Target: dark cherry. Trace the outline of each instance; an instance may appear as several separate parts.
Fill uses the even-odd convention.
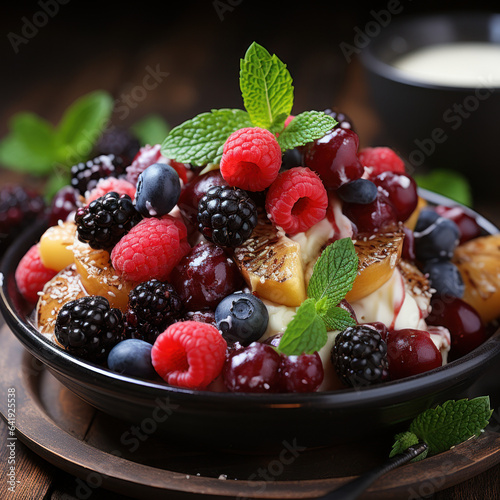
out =
[[[231,352],[228,357],[223,369],[223,377],[226,388],[231,392],[268,393],[275,393],[281,391],[281,357],[272,346],[261,343],[255,342],[247,347]]]
[[[389,331],[387,339],[389,370],[389,375],[392,380],[399,379],[429,371],[442,365],[442,356],[432,340],[429,333],[425,331],[413,329],[404,329],[400,330]]]
[[[434,208],[436,212],[443,217],[450,219],[456,223],[459,229],[460,235],[460,239],[459,243],[461,244],[474,238],[478,237],[481,233],[481,229],[474,217],[468,214],[459,206],[450,207],[439,205]]]
[[[324,377],[324,370],[320,355],[316,352],[312,354],[302,354],[298,356],[290,356],[282,355],[281,368],[282,390],[285,392],[314,392],[318,389],[322,382]]]
[[[169,280],[172,285],[177,291],[187,311],[200,311],[206,309],[215,309],[218,303],[226,296],[242,288],[244,284],[241,274],[232,260],[223,249],[209,242],[203,241],[194,247],[179,263],[172,271]]]
[[[343,208],[344,213],[355,225],[358,233],[365,233],[374,234],[387,227],[397,224],[398,218],[395,210],[391,202],[383,193],[379,192],[375,201],[369,204],[364,204],[344,203]]]
[[[487,337],[486,330],[479,315],[475,309],[460,298],[448,296],[433,296],[431,303],[432,310],[426,321],[429,325],[442,326],[446,327],[449,331],[451,335],[451,341],[450,358],[455,359],[464,355],[471,351],[486,341]]]
[[[282,331],[278,333],[273,335],[265,339],[262,343],[278,348],[283,335]]]
[[[68,185],[63,187],[55,194],[51,204],[49,215],[49,225],[52,226],[57,225],[59,220],[66,221],[69,214],[77,210],[82,205],[79,192],[73,187]]]
[[[325,187],[332,189],[337,189],[342,185],[362,177],[364,168],[359,161],[357,154],[359,143],[359,138],[353,130],[337,127],[321,138],[314,141],[308,144],[304,147],[304,165],[317,172],[324,183]]]
[[[388,330],[387,326],[384,323],[380,322],[373,322],[369,323],[363,323],[362,325],[373,329],[380,334],[381,338],[386,342],[387,342]]]
[[[417,184],[409,175],[402,173],[397,173],[390,171],[385,171],[371,179],[373,182],[391,202],[395,209],[398,220],[403,222],[407,220],[414,211],[417,206],[418,201]]]
[[[182,214],[186,219],[189,222],[196,227],[198,223],[197,221],[198,205],[200,200],[212,186],[228,186],[228,184],[222,177],[218,169],[199,176],[195,177],[186,184],[185,185],[182,190],[177,204]]]

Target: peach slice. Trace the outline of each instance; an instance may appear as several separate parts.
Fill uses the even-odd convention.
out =
[[[74,262],[74,258],[71,246],[74,242],[76,230],[76,225],[72,222],[65,222],[48,228],[42,236],[40,240],[40,256],[43,264],[48,268],[56,271],[60,271]]]

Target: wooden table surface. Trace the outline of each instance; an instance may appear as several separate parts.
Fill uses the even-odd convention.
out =
[[[125,119],[113,114],[113,124],[127,126],[152,112],[159,112],[172,126],[200,112],[219,107],[242,107],[238,83],[238,61],[252,40],[257,40],[286,62],[294,78],[296,111],[337,107],[350,115],[356,125],[362,146],[382,144],[385,139],[384,129],[371,107],[362,72],[357,60],[347,63],[339,49],[339,41],[352,39],[355,28],[370,18],[370,9],[358,10],[339,5],[334,8],[320,2],[305,9],[292,8],[283,3],[281,12],[271,11],[267,1],[249,2],[223,0],[218,2],[167,2],[161,10],[148,2],[142,2],[133,10],[111,4],[92,9],[82,2],[57,3],[57,11],[18,47],[17,54],[11,43],[5,41],[0,49],[0,58],[4,62],[3,97],[0,101],[0,137],[8,131],[8,119],[16,112],[30,110],[57,124],[66,107],[80,95],[96,89],[106,89],[120,103],[142,82],[149,68],[159,68],[165,76],[156,88],[145,93],[142,98],[133,102]],[[17,448],[17,469],[20,482],[14,497],[6,489],[7,447],[0,447],[0,499],[75,499],[75,478],[43,461],[19,442]],[[500,465],[470,480],[434,495],[434,499],[500,499]],[[3,32],[22,35],[27,21],[34,20],[41,6],[33,4],[32,10],[10,4],[0,21]],[[484,199],[476,193],[476,209],[500,225],[500,212],[497,200]],[[39,180],[0,169],[0,185],[13,181],[39,185]],[[124,498],[106,491],[94,490],[88,498],[107,499]],[[0,443],[7,443],[7,427],[0,423]],[[420,11],[420,6],[405,9],[405,16]]]

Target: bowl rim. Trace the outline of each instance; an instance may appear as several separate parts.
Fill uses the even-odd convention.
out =
[[[430,82],[423,79],[412,79],[406,71],[397,68],[384,60],[377,55],[377,51],[386,44],[390,39],[396,35],[404,33],[409,26],[417,26],[432,22],[440,21],[453,24],[460,20],[482,20],[486,21],[496,17],[500,25],[500,12],[488,11],[489,12],[475,11],[457,11],[457,12],[426,14],[420,14],[410,17],[403,18],[395,20],[388,26],[384,30],[380,35],[372,39],[368,45],[362,49],[359,55],[363,66],[379,76],[383,77],[389,80],[415,87],[461,93],[466,92],[472,92],[477,89],[477,86],[455,86],[444,84],[439,84]],[[494,91],[500,90],[500,85],[496,86],[491,85],[491,89]],[[410,53],[414,49],[410,48],[402,54]],[[421,47],[429,47],[435,44],[426,44]],[[500,40],[494,45],[500,45]]]
[[[30,227],[9,247],[0,264],[0,309],[8,326],[28,351],[51,370],[82,385],[91,384],[95,390],[109,394],[110,390],[122,398],[154,402],[159,397],[172,397],[177,402],[207,405],[232,404],[231,409],[283,408],[311,407],[333,409],[348,409],[366,408],[366,404],[397,404],[426,395],[433,391],[450,387],[486,369],[500,353],[500,328],[484,343],[468,354],[439,368],[417,375],[365,388],[347,388],[342,390],[307,393],[254,394],[248,393],[213,392],[204,390],[193,390],[170,386],[164,383],[145,380],[122,375],[72,356],[42,335],[24,315],[16,310],[9,292],[15,288],[14,275],[15,265],[46,227],[45,222]],[[420,188],[418,193],[433,204],[462,205],[443,196]],[[496,226],[472,210],[462,206],[468,213],[473,214],[484,231],[491,234],[500,232]]]

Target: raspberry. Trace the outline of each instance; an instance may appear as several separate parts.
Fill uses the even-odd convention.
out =
[[[209,324],[192,321],[187,321],[172,324],[158,337],[152,349],[151,356],[153,365],[157,373],[169,384],[180,387],[202,389],[208,386],[221,372],[224,364],[227,345],[217,328]]]
[[[230,185],[251,191],[261,191],[270,186],[277,176],[281,165],[281,150],[274,135],[267,130],[255,126],[238,130],[229,136],[224,145],[222,158],[220,164],[220,170],[223,177]]]
[[[71,167],[71,185],[83,195],[88,191],[92,190],[97,184],[100,179],[112,176],[118,177],[124,173],[124,166],[121,158],[111,155],[102,155],[95,158],[84,163],[80,163]]]
[[[358,155],[359,160],[363,166],[370,169],[369,174],[370,178],[386,171],[390,171],[398,173],[405,173],[405,165],[402,159],[391,149],[387,147],[368,147],[361,150]]]
[[[168,215],[161,218],[150,218],[144,219],[119,241],[113,249],[111,255],[112,264],[114,269],[122,274],[126,279],[134,281],[146,281],[155,278],[161,281],[166,281],[171,271],[179,262],[183,256],[189,252],[190,248],[187,238],[187,229],[183,222]]]
[[[296,167],[281,173],[269,189],[266,198],[266,210],[270,218],[276,225],[282,227],[288,234],[294,234],[305,231],[324,218],[328,204],[328,196],[325,188],[318,175],[308,168],[304,167]]]
[[[199,202],[198,222],[199,231],[209,240],[218,246],[227,247],[236,247],[242,244],[251,234],[257,223],[257,206],[244,190],[221,186],[213,186]]]
[[[136,189],[134,185],[124,179],[118,179],[114,177],[110,177],[99,180],[97,184],[88,194],[86,198],[86,204],[89,204],[93,201],[103,196],[108,193],[113,191],[119,194],[127,194],[133,200],[135,197]]]
[[[39,246],[38,244],[31,247],[18,264],[15,274],[15,278],[17,286],[23,297],[30,302],[36,303],[38,299],[38,292],[42,290],[45,284],[55,276],[57,272],[44,266],[41,260]]]

